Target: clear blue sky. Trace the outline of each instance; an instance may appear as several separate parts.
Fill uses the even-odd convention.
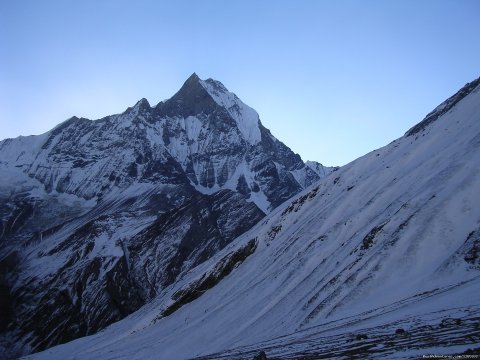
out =
[[[316,160],[328,165],[342,165],[397,138],[442,101],[468,82],[480,75],[480,0],[327,1],[158,1],[136,0],[56,1],[13,0],[0,2],[0,138],[42,133],[74,114],[94,119],[122,111],[144,96],[152,105],[173,95],[194,70],[202,78],[215,78],[257,110],[264,125],[305,160]]]

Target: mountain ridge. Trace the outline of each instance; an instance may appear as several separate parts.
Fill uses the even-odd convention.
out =
[[[7,181],[0,184],[0,267],[0,286],[5,290],[0,297],[7,305],[7,328],[0,336],[0,345],[7,353],[20,354],[39,350],[95,332],[135,311],[194,267],[205,261],[287,199],[322,176],[305,165],[301,159],[263,127],[256,112],[218,82],[191,77],[171,99],[151,107],[145,98],[121,113],[94,120],[73,116],[44,134],[0,141],[0,176]]]

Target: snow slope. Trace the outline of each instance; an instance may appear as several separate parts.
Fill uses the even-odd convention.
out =
[[[480,310],[480,202],[480,78],[446,101],[453,105],[423,126],[339,169],[275,210],[269,216],[209,260],[192,270],[179,281],[168,288],[153,302],[99,334],[74,341],[32,356],[32,359],[79,359],[102,358],[129,359],[184,359],[198,357],[251,359],[260,349],[280,359],[350,356],[361,353],[363,358],[408,358],[433,353],[459,353],[478,346]]]

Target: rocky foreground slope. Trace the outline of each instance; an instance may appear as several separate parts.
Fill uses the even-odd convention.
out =
[[[210,79],[203,81],[194,73],[173,97],[152,107],[144,98],[123,113],[94,121],[73,117],[43,135],[7,139],[0,142],[0,302],[0,352],[12,357],[19,354],[38,351],[97,331],[137,310],[183,276],[192,268],[206,260],[254,225],[275,207],[333,170],[311,162],[307,165],[286,146],[275,138],[261,123],[257,113],[217,81]]]
[[[477,354],[480,341],[480,201],[480,79],[476,79],[429,114],[426,119],[397,140],[356,160],[321,180],[275,210],[257,225],[231,243],[207,261],[192,269],[180,280],[163,289],[151,303],[102,332],[39,353],[32,359],[74,359],[108,358],[123,359],[232,359],[251,359],[263,350],[269,359],[306,359],[356,357],[363,358],[416,358],[424,355]]]

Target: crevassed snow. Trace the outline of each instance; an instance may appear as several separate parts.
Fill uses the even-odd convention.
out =
[[[253,145],[261,141],[261,135],[259,125],[259,117],[256,111],[245,104],[234,94],[230,92],[218,81],[211,79],[204,80],[200,80],[201,84],[219,105],[226,108],[229,113],[236,122],[237,126],[245,139],[251,144]]]

